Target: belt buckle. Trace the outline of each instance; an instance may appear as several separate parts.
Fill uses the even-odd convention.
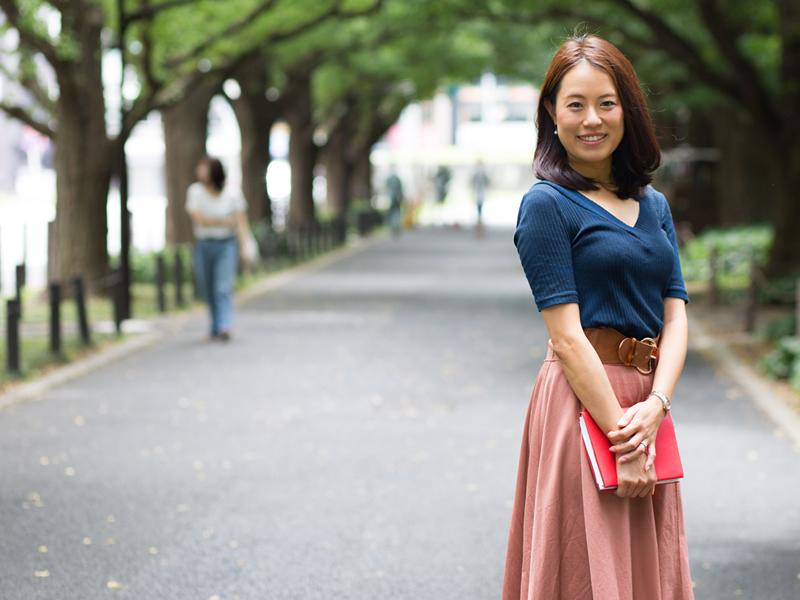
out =
[[[653,358],[652,353],[648,358],[648,369],[646,370],[634,365],[637,370],[642,374],[650,374],[653,370]],[[656,342],[653,338],[645,337],[639,342],[645,344],[653,348],[657,348]]]

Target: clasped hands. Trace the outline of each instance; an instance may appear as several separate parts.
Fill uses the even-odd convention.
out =
[[[653,465],[656,457],[655,440],[659,425],[664,416],[662,405],[658,398],[651,396],[646,400],[630,407],[617,424],[619,428],[606,435],[612,444],[611,450],[616,454],[618,485],[616,492],[617,497],[643,497],[655,493],[656,475]]]

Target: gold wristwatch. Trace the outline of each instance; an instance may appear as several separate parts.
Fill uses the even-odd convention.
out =
[[[648,398],[651,396],[655,396],[660,399],[664,411],[666,416],[670,412],[671,408],[671,404],[670,399],[666,395],[659,391],[654,391],[649,392]]]

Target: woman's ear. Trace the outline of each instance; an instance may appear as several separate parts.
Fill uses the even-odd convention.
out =
[[[549,99],[545,99],[543,103],[554,124],[556,124],[556,114],[555,109],[552,103]]]

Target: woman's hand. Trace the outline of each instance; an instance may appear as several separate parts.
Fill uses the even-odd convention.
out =
[[[664,417],[663,405],[658,398],[651,396],[646,400],[631,406],[618,422],[618,429],[609,433],[608,438],[613,445],[610,449],[616,453],[619,462],[623,464],[634,461],[646,454],[645,470],[650,471],[655,459],[656,454],[655,441],[659,425]]]
[[[618,487],[616,491],[616,495],[621,498],[631,498],[638,497],[643,498],[650,494],[655,494],[656,476],[655,468],[645,469],[646,460],[642,454],[636,459],[622,463],[618,454],[617,461],[617,465]]]

